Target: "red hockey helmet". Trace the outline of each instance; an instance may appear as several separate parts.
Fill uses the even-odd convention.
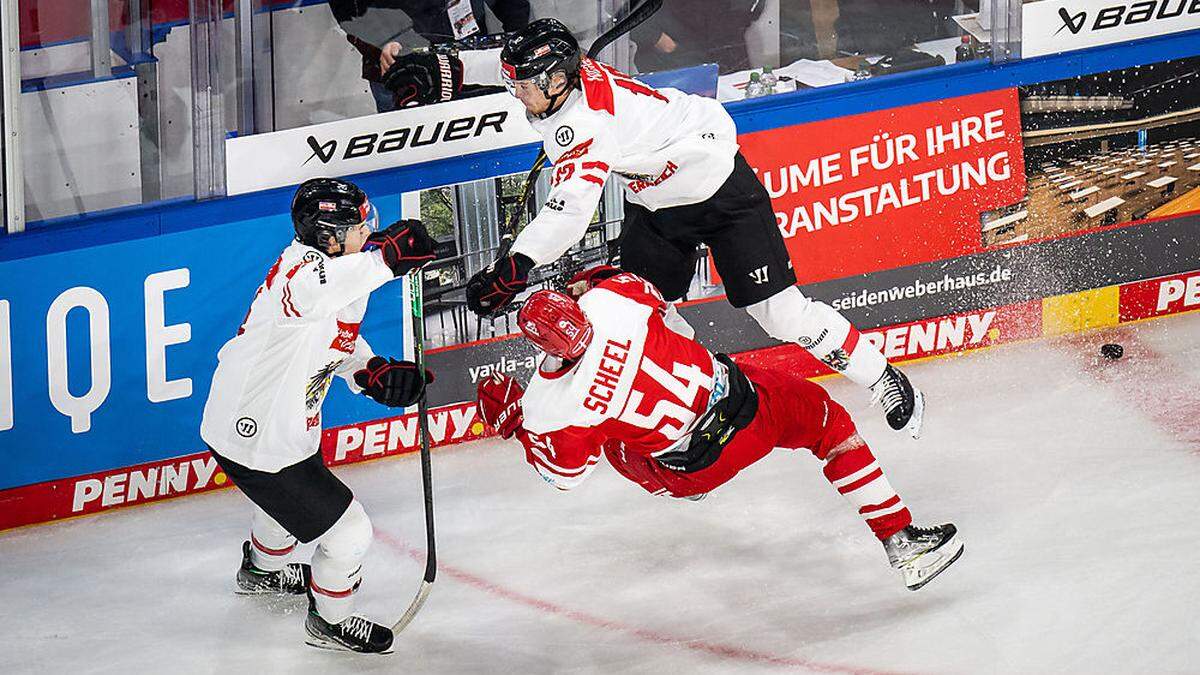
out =
[[[517,315],[519,328],[527,338],[546,353],[568,360],[576,359],[584,353],[593,336],[593,328],[575,301],[562,293],[551,290],[540,290],[531,295],[524,303]]]

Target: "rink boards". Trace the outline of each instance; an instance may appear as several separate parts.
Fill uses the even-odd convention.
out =
[[[1102,189],[1086,199],[1064,198],[1052,177],[1060,171],[1083,175],[1094,159],[1068,141],[1052,158],[1024,140],[1037,130],[1020,106],[1026,85],[1102,72],[1118,83],[1125,67],[1195,57],[1195,40],[1183,35],[1027,61],[961,64],[943,71],[899,74],[868,83],[729,104],[747,155],[767,188],[806,293],[839,308],[894,360],[912,359],[1194,309],[1200,283],[1187,274],[1200,270],[1195,214],[1145,222],[1145,209],[1185,193],[1194,198],[1200,166],[1180,162],[1140,181],[1175,179],[1174,189],[1120,183],[1143,194],[1118,210],[1097,211],[1113,187],[1098,166],[1090,179]],[[290,186],[214,200],[172,202],[39,224],[24,235],[0,240],[0,529],[217,489],[229,482],[203,450],[196,430],[218,349],[242,320],[246,306],[289,231],[286,214]],[[431,435],[436,446],[486,434],[470,402],[477,380],[497,371],[524,377],[536,364],[531,347],[509,337],[433,350],[427,355],[439,378],[431,393]],[[509,147],[353,175],[388,221],[400,217],[402,194],[526,170],[534,149],[519,138]],[[380,417],[391,412],[334,384],[322,412],[323,450],[332,464],[348,463],[411,451],[417,438],[413,417]],[[715,297],[686,304],[681,310],[710,348],[817,374],[824,371],[802,351],[770,340],[744,312]],[[379,354],[400,355],[409,350],[403,298],[390,286],[374,294],[362,332]],[[1156,139],[1186,156],[1195,140],[1181,128]],[[1020,228],[1049,221],[1062,225],[1054,236]],[[349,122],[307,128],[321,139]],[[391,124],[394,118],[372,116],[351,124]],[[1126,147],[1125,153],[1166,150],[1143,146]]]
[[[805,289],[813,296],[839,306],[890,359],[899,362],[970,351],[996,345],[1156,318],[1200,309],[1200,238],[1187,234],[1200,225],[1200,215],[1136,224],[920,266],[816,284]],[[230,483],[206,451],[178,457],[13,488],[0,492],[0,529],[82,515],[227,487]],[[436,447],[490,435],[471,401],[474,380],[496,369],[519,376],[532,363],[521,340],[507,338],[436,351],[428,359],[439,376],[429,425],[432,444]],[[688,304],[682,309],[702,340],[716,349],[738,351],[738,360],[794,369],[810,377],[830,372],[798,346],[774,344],[741,311],[732,309],[722,298]],[[341,465],[412,452],[419,446],[415,414],[336,425],[323,432],[322,451],[329,465]],[[0,303],[0,331],[8,326],[7,303]],[[736,349],[738,344],[756,347],[749,350]]]

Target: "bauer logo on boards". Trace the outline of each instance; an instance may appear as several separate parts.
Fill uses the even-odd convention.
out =
[[[1200,0],[1041,0],[1037,2],[1026,2],[1021,5],[1021,31],[1022,57],[1029,57],[1128,41],[1195,29],[1200,15]]]
[[[471,115],[445,120],[437,120],[410,126],[402,126],[378,132],[362,133],[344,138],[320,139],[315,135],[308,135],[306,141],[312,152],[302,164],[307,164],[315,158],[326,165],[336,158],[344,161],[420,147],[451,143],[480,137],[486,134],[503,134],[503,126],[508,117],[508,111],[500,110],[477,115]]]

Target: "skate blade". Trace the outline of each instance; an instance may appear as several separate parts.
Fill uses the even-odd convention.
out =
[[[913,412],[908,422],[904,428],[910,435],[914,439],[918,439],[923,425],[924,403],[924,395],[920,390],[914,388],[914,407]]]
[[[311,647],[328,651],[333,651],[354,654],[379,654],[384,655],[393,653],[392,647],[380,652],[365,652],[352,649],[345,646],[337,642],[310,635],[306,637],[305,644]]]
[[[241,596],[273,596],[281,598],[305,598],[306,592],[294,592],[284,591],[267,588],[255,588],[249,589],[239,586],[235,586],[234,593]]]
[[[965,547],[963,543],[955,537],[938,548],[924,554],[903,570],[903,574],[908,590],[915,591],[921,589],[961,557]]]

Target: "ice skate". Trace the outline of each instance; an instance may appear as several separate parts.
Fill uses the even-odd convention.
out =
[[[923,420],[924,404],[923,392],[912,386],[908,379],[900,370],[889,364],[880,379],[871,387],[872,395],[872,404],[881,403],[890,427],[897,431],[906,430],[914,439],[919,437]]]
[[[308,636],[306,643],[311,646],[324,649],[383,654],[390,653],[393,641],[393,634],[390,629],[359,616],[353,616],[333,625],[321,618],[311,601],[305,625]]]
[[[957,529],[952,523],[927,528],[923,528],[910,525],[883,541],[883,545],[893,568],[901,572],[908,588],[915,591],[921,588],[959,558],[965,546],[956,536]]]
[[[251,543],[247,540],[243,545],[243,560],[236,577],[237,593],[245,595],[270,594],[301,595],[306,594],[311,574],[309,564],[289,563],[282,570],[276,571],[262,570],[254,565],[251,558]]]

